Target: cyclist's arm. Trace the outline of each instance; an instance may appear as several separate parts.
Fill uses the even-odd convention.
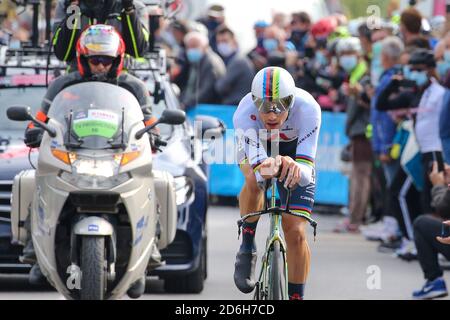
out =
[[[259,129],[257,123],[257,111],[251,99],[251,94],[247,94],[241,101],[233,117],[233,122],[235,133],[239,148],[242,148],[245,154],[249,164],[253,169],[258,178],[259,173],[258,170],[259,166],[269,157],[259,139],[258,134]]]
[[[303,187],[315,181],[313,173],[319,134],[321,123],[321,112],[320,107],[311,95],[303,91],[305,102],[298,108],[293,116],[297,117],[297,123],[299,123],[298,141],[295,160],[301,171],[301,177],[299,185]]]

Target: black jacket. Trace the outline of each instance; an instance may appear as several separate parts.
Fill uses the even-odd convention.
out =
[[[82,13],[78,18],[71,12],[67,14],[67,4],[65,0],[59,0],[56,8],[55,19],[53,44],[56,57],[61,60],[71,63],[76,56],[76,44],[81,32],[91,25],[97,23],[101,23],[113,26],[121,34],[126,46],[126,53],[136,58],[143,56],[148,47],[148,42],[149,36],[146,28],[139,17],[143,15],[145,7],[138,2],[135,2],[136,9],[129,13],[125,13],[120,2],[116,0],[106,0],[105,14],[101,17],[95,20],[89,18]],[[79,27],[73,28],[74,25]]]

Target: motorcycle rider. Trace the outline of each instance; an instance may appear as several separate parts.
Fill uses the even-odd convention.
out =
[[[76,71],[76,50],[75,46],[81,34],[88,26],[96,24],[105,24],[113,26],[121,35],[125,44],[126,49],[126,53],[135,58],[141,57],[145,52],[148,46],[149,34],[144,23],[145,11],[145,7],[140,1],[125,0],[83,0],[59,0],[57,4],[55,15],[55,35],[53,41],[54,51],[57,58],[70,64]],[[75,6],[79,7],[78,11]]]
[[[48,122],[47,112],[53,100],[60,91],[69,86],[79,83],[89,81],[100,81],[115,84],[128,90],[136,97],[142,109],[144,116],[144,123],[147,127],[156,121],[151,112],[151,106],[152,104],[149,93],[144,83],[139,79],[129,74],[122,71],[123,63],[125,52],[125,44],[118,32],[112,26],[104,25],[92,25],[81,34],[76,47],[77,49],[77,61],[78,71],[61,76],[54,80],[50,85],[41,105],[41,110],[37,113],[36,118],[43,122]],[[28,147],[33,148],[39,147],[44,130],[39,127],[35,127],[33,123],[29,123],[25,133],[25,143]],[[21,257],[22,263],[35,263],[36,259],[32,242],[30,237]],[[44,278],[37,263],[36,263],[30,271],[29,281],[33,284],[40,284]]]

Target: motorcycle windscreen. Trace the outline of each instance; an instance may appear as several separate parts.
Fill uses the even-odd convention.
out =
[[[57,121],[64,126],[64,140],[67,147],[74,148],[99,149],[108,149],[121,144],[122,141],[126,144],[128,140],[128,134],[131,127],[143,120],[143,115],[137,99],[128,91],[118,86],[106,83],[98,82],[86,82],[67,87],[56,96],[52,103],[48,114],[49,118]]]

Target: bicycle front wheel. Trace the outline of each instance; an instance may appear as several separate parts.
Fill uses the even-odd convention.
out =
[[[286,291],[286,279],[287,277],[285,263],[285,256],[281,249],[280,243],[277,241],[273,244],[271,253],[269,259],[270,272],[269,285],[269,293],[268,291],[269,300],[283,300],[287,298]]]

